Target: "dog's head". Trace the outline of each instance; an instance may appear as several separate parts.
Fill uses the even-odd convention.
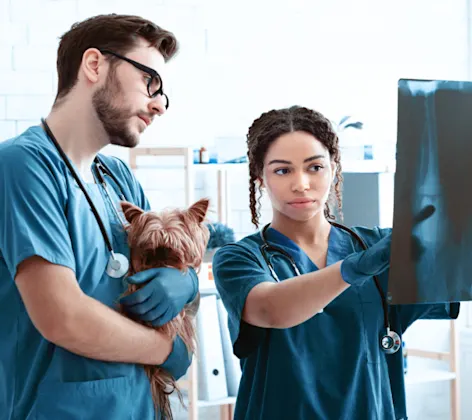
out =
[[[145,269],[166,266],[177,268],[181,270],[189,267],[198,268],[202,261],[209,239],[209,230],[204,222],[209,206],[209,199],[201,199],[185,210],[175,209],[158,212],[145,212],[130,202],[122,202],[121,205],[126,219],[129,223],[127,228],[128,234],[128,242],[131,252],[131,266],[134,272],[141,271]]]

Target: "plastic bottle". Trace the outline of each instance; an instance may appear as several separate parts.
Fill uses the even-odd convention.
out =
[[[200,152],[200,163],[207,164],[205,163],[209,163],[209,154],[208,150],[204,147],[201,147]]]

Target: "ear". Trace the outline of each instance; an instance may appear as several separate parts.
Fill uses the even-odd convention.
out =
[[[100,78],[100,74],[105,68],[105,59],[101,53],[95,48],[88,48],[84,53],[82,57],[81,68],[83,73],[89,82],[93,83],[97,83]]]
[[[202,223],[205,220],[206,216],[209,206],[209,199],[200,199],[200,200],[193,204],[187,211],[189,215],[196,219],[198,223]]]
[[[133,223],[133,220],[138,216],[139,216],[145,212],[142,209],[135,205],[131,203],[126,201],[122,201],[120,204],[126,219],[129,223]]]
[[[333,183],[336,178],[337,165],[335,161],[333,160],[331,160],[330,165],[331,165],[332,173],[332,181]]]

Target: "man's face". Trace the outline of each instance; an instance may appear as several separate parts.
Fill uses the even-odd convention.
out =
[[[98,117],[110,139],[111,144],[127,147],[135,147],[139,142],[140,135],[152,122],[156,115],[162,115],[166,112],[165,103],[166,99],[159,95],[154,98],[149,97],[147,86],[148,85],[149,75],[126,61],[118,59],[114,68],[110,67],[105,84],[94,92],[92,100],[93,107]],[[164,71],[165,63],[163,56],[155,48],[147,46],[144,42],[124,56],[157,71],[161,77]]]

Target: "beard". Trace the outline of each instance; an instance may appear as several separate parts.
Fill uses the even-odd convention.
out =
[[[139,135],[132,133],[127,123],[131,117],[135,115],[129,108],[121,107],[115,105],[121,92],[121,87],[118,81],[114,78],[113,74],[110,73],[104,86],[97,90],[94,94],[92,100],[92,104],[99,119],[110,140],[110,144],[131,148],[137,146],[139,142]]]

